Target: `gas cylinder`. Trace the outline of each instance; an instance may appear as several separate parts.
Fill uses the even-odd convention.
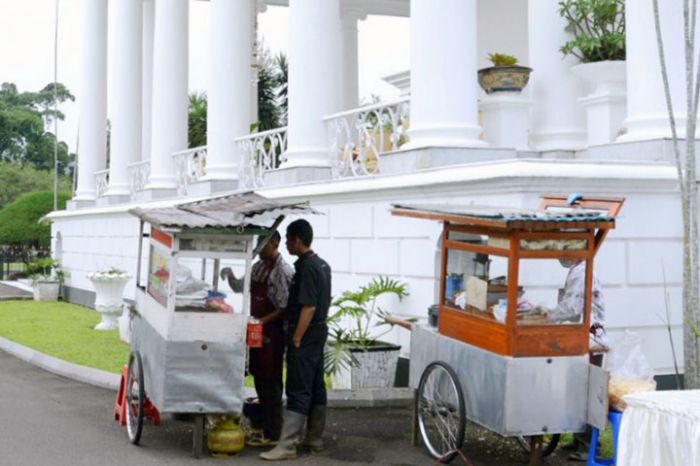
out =
[[[218,424],[211,430],[207,433],[207,445],[209,450],[213,456],[226,456],[235,455],[244,449],[245,441],[245,436],[243,431],[233,418],[228,417]]]

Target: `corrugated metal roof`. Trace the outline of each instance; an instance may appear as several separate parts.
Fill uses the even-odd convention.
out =
[[[516,209],[504,207],[447,205],[433,204],[409,205],[393,204],[394,208],[399,209],[438,214],[442,214],[462,217],[484,219],[505,222],[607,222],[614,221],[614,217],[602,212],[578,209],[577,208],[549,210],[536,210]]]
[[[252,192],[238,194],[219,196],[199,201],[181,204],[173,207],[145,209],[137,207],[129,210],[130,213],[145,221],[162,228],[235,228],[243,225],[252,226],[269,226],[279,215],[300,214],[313,214],[318,213],[305,204],[280,204]]]

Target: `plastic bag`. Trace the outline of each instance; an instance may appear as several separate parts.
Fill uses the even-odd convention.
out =
[[[190,269],[182,265],[178,264],[176,272],[176,295],[196,295],[206,297],[206,292],[212,287],[205,281],[194,278]]]
[[[610,373],[609,392],[609,401],[611,407],[620,411],[625,410],[626,404],[623,398],[626,394],[648,391],[653,391],[657,388],[653,377],[654,372],[642,350],[640,337],[634,333],[626,331],[623,337],[613,345],[607,357],[606,368]]]

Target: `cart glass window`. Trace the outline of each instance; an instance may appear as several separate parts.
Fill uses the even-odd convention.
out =
[[[496,307],[506,296],[507,287],[505,277],[507,270],[508,259],[504,257],[487,255],[482,253],[459,249],[448,249],[445,276],[443,305],[447,306],[484,319],[503,322],[504,321],[494,314]],[[476,236],[476,244],[481,244],[484,240]]]
[[[579,325],[583,323],[585,318],[584,314],[586,294],[586,265],[587,261],[571,259],[522,259],[520,263],[519,284],[524,292],[518,300],[517,307],[517,325]],[[592,312],[596,312],[596,307],[602,308],[601,296],[594,292],[592,302]]]

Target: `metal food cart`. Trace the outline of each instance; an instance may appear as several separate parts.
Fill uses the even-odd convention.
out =
[[[414,437],[415,444],[419,434],[430,455],[447,462],[454,458],[463,442],[467,419],[503,436],[529,437],[530,464],[539,464],[544,450],[552,451],[560,433],[583,432],[587,423],[604,429],[607,415],[607,372],[589,363],[589,335],[594,259],[625,199],[545,195],[538,211],[470,206],[394,205],[393,215],[442,221],[438,328],[413,324],[411,332],[410,385],[416,391]],[[551,284],[562,278],[556,273],[556,260],[571,261],[572,267],[585,267],[584,292],[579,309],[566,307],[561,296],[555,306],[534,305],[524,298],[529,293],[541,298],[552,290],[533,285],[533,277],[550,277]],[[533,273],[533,267],[542,267],[538,273]],[[500,272],[504,277],[491,277]]]
[[[281,205],[253,193],[217,197],[166,208],[134,208],[129,211],[140,219],[138,258],[148,257],[145,280],[142,281],[141,263],[137,268],[135,306],[131,314],[131,350],[123,389],[125,421],[130,442],[139,444],[145,417],[157,424],[162,413],[189,414],[194,418],[193,445],[194,456],[199,456],[202,450],[205,414],[241,413],[246,359],[246,329],[249,312],[250,269],[253,259],[288,213],[298,214],[312,212],[305,204]],[[233,310],[222,304],[212,309],[210,299],[222,298],[217,292],[220,260],[235,259],[243,260],[245,277],[242,309]],[[212,291],[205,300],[180,297],[177,293],[179,265],[192,262],[201,263],[201,280],[205,282],[206,272],[211,269]],[[148,233],[143,230],[146,224],[150,226]]]

